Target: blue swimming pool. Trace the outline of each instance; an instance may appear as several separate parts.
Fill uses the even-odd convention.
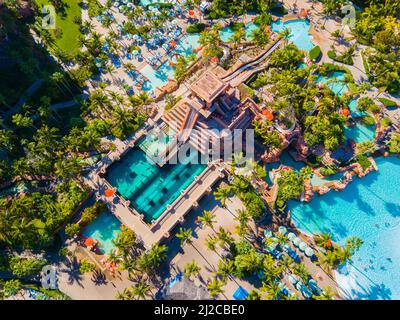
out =
[[[108,212],[104,212],[92,223],[84,230],[83,234],[85,237],[89,237],[99,241],[100,245],[100,249],[106,254],[110,253],[111,250],[115,248],[112,241],[116,237],[118,233],[121,233],[121,224],[115,216]]]
[[[234,32],[231,27],[228,26],[220,30],[220,36],[222,41],[225,42],[229,42]],[[252,22],[245,25],[246,39],[247,40],[251,40],[251,36],[253,31],[259,27],[254,23]]]
[[[292,20],[284,22],[281,19],[271,23],[271,27],[272,31],[276,32],[280,32],[287,28],[290,29],[291,33],[289,39],[289,41],[296,45],[299,49],[307,51],[311,50],[315,46],[312,41],[312,37],[309,32],[310,26],[310,22],[302,19]]]
[[[360,111],[357,109],[358,99],[353,99],[349,104],[349,108],[351,112],[352,117],[362,117],[366,115],[367,113],[364,111]]]
[[[153,92],[156,88],[161,87],[167,83],[169,79],[174,79],[175,72],[174,68],[169,65],[169,58],[156,69],[149,65],[148,64],[139,71],[149,80],[143,84],[142,89],[147,92]],[[194,49],[199,46],[199,34],[187,34],[178,41],[176,48],[174,52],[178,53],[186,57],[194,53]]]
[[[330,232],[336,241],[342,244],[348,236],[359,236],[365,243],[353,258],[353,263],[342,268],[337,274],[337,279],[343,291],[345,297],[356,299],[400,299],[400,199],[399,195],[400,185],[400,158],[391,157],[375,159],[380,171],[368,175],[362,179],[355,178],[348,186],[344,192],[336,192],[332,191],[325,195],[316,197],[308,204],[295,201],[289,203],[294,223],[300,228],[310,233],[319,232]]]
[[[351,139],[355,141],[357,143],[374,140],[375,138],[375,127],[374,125],[370,126],[365,125],[361,123],[358,123],[354,126],[345,126],[344,129],[345,136],[347,139]]]
[[[280,157],[280,161],[278,162],[270,163],[266,164],[266,167],[265,167],[267,175],[265,179],[267,183],[271,185],[273,181],[274,177],[272,170],[279,168],[280,164],[296,169],[294,170],[298,171],[306,165],[304,162],[295,161],[293,157],[292,157],[287,149],[282,152],[282,153]]]
[[[317,83],[323,83],[327,85],[336,95],[338,95],[342,96],[347,90],[347,86],[343,81],[345,77],[346,73],[342,71],[335,71],[327,76],[318,76],[317,81]]]
[[[153,219],[157,219],[165,210],[167,206],[177,199],[181,191],[187,188],[194,180],[195,176],[199,175],[206,167],[202,164],[197,164],[193,161],[193,164],[188,162],[196,159],[197,154],[187,158],[188,163],[166,164],[161,167],[151,161],[141,149],[134,148],[123,156],[119,162],[113,164],[109,169],[107,173],[107,179],[118,191],[124,198],[130,200],[131,206],[144,216],[145,220],[150,223]]]

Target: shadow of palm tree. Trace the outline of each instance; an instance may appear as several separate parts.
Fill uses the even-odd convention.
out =
[[[106,276],[101,271],[97,270],[96,269],[93,273],[92,278],[91,277],[92,282],[94,282],[96,286],[105,285],[107,285],[108,281],[106,280]]]
[[[68,283],[71,284],[77,283],[79,286],[83,287],[82,281],[83,279],[81,272],[80,274],[79,266],[79,262],[75,256],[74,257],[67,259],[65,263],[66,267],[65,269],[60,269],[59,271],[68,275]]]

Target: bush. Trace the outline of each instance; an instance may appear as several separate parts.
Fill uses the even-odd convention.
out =
[[[205,30],[206,26],[204,23],[196,23],[188,26],[186,30],[187,33],[199,33]]]
[[[315,46],[314,48],[309,51],[309,55],[310,59],[314,61],[318,59],[320,57],[321,53],[321,48],[319,46]]]
[[[81,222],[86,225],[89,224],[95,220],[102,212],[106,210],[106,207],[104,203],[100,202],[97,202],[93,205],[83,210],[81,218]]]
[[[336,173],[336,170],[333,168],[329,167],[325,167],[320,169],[320,173],[324,176],[328,176],[332,175]]]
[[[386,98],[379,98],[378,100],[386,107],[396,107],[397,105],[398,104],[394,101]]]
[[[375,119],[371,116],[365,116],[362,118],[362,122],[364,125],[371,126],[375,124]]]
[[[229,25],[232,30],[233,32],[234,30],[234,32],[239,30],[245,27],[245,24],[241,22],[231,22],[230,25]]]
[[[380,123],[383,127],[387,127],[391,125],[392,123],[391,119],[387,117],[383,118],[382,118],[380,122]]]
[[[335,60],[336,55],[335,52],[330,50],[330,51],[327,52],[328,57],[333,60]]]
[[[77,224],[68,224],[65,228],[65,232],[67,236],[72,237],[73,237],[79,234],[81,230],[79,225]]]
[[[277,15],[285,15],[289,12],[288,11],[284,6],[276,6],[270,10],[272,14]]]
[[[91,272],[95,270],[95,265],[86,259],[84,259],[80,261],[80,263],[79,270],[81,274],[87,273]]]
[[[30,276],[38,274],[46,263],[46,260],[35,258],[28,258],[12,257],[9,261],[9,268],[12,273],[16,276],[20,278],[24,278]]]
[[[371,166],[371,163],[368,158],[364,155],[361,155],[357,157],[356,160],[360,165],[364,171],[369,167]]]

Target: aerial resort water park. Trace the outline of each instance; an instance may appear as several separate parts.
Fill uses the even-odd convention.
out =
[[[198,0],[17,0],[0,2],[0,300],[396,300],[400,299],[400,2],[396,0],[347,1],[343,0],[246,0],[238,1]]]

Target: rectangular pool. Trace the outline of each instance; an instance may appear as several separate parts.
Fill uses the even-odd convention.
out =
[[[144,216],[146,222],[151,223],[151,221],[156,219],[165,211],[166,207],[177,199],[182,190],[186,189],[194,180],[195,176],[199,175],[206,167],[202,164],[181,163],[175,164],[166,164],[162,167],[160,167],[147,157],[145,153],[140,149],[135,147],[122,157],[120,161],[112,165],[107,172],[107,179],[118,191],[123,197],[131,202],[131,206]]]

